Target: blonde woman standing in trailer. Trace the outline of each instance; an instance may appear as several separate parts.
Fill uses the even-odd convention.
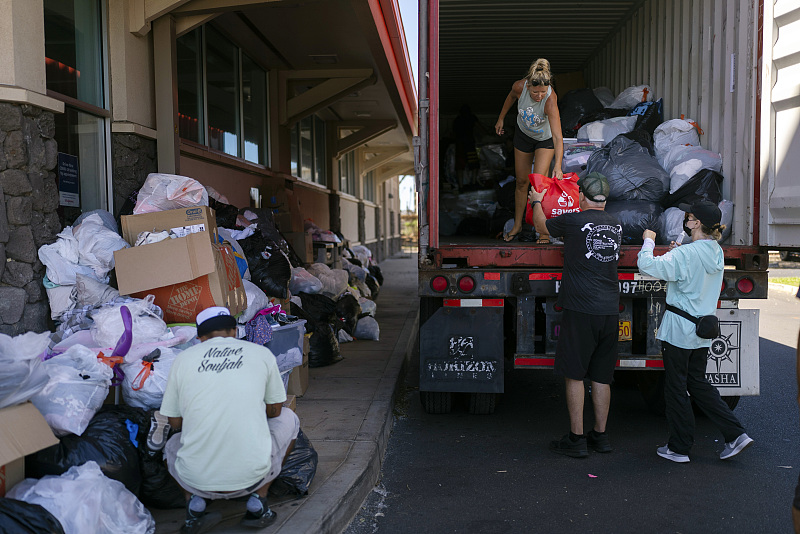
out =
[[[556,94],[551,87],[553,78],[548,60],[540,58],[532,64],[526,77],[514,83],[504,103],[495,128],[496,133],[501,136],[504,132],[504,119],[514,102],[518,101],[518,112],[513,142],[514,146],[516,182],[514,227],[502,236],[506,242],[516,238],[521,230],[526,205],[529,183],[529,176],[533,165],[533,173],[548,175],[551,164],[555,155],[554,175],[558,180],[562,178],[563,138]],[[549,242],[549,235],[540,235],[539,242]]]

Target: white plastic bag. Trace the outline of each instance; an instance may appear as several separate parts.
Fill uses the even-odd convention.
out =
[[[370,260],[372,256],[371,250],[365,246],[361,245],[351,246],[351,249],[356,258],[360,261],[363,267],[368,267]]]
[[[51,284],[49,288],[47,282],[45,282],[45,287],[51,312],[51,319],[59,321],[63,314],[75,307],[74,295],[76,290],[76,285],[59,285]],[[79,277],[84,275],[75,275]]]
[[[345,331],[346,330],[340,329],[337,334],[339,344],[340,343],[344,343],[351,342],[355,339]]]
[[[218,228],[218,230],[220,237],[231,245],[237,259],[237,265],[241,259],[247,264],[246,255],[241,245],[239,244],[238,239],[244,239],[254,233],[254,228],[249,227],[243,231],[227,229],[228,228]],[[251,280],[251,272],[250,274],[249,264],[242,274],[242,278],[245,280]]]
[[[699,135],[699,131],[696,123],[690,119],[673,119],[664,122],[657,127],[653,134],[654,147],[656,158],[661,162],[672,147],[678,145],[691,145],[696,146],[700,144]]]
[[[341,269],[330,269],[327,265],[320,263],[316,263],[309,266],[307,270],[311,275],[319,279],[323,286],[320,293],[335,299],[347,288],[348,284],[349,276],[347,272]]]
[[[128,243],[119,235],[105,226],[100,216],[96,213],[85,218],[81,224],[73,228],[73,234],[78,243],[78,263],[92,268],[98,280],[104,280],[110,270],[114,268],[114,251],[130,247]]]
[[[323,283],[316,277],[307,271],[302,267],[292,268],[291,278],[289,284],[289,291],[293,294],[298,294],[302,292],[313,294],[320,293],[323,289]]]
[[[593,90],[595,97],[600,101],[604,108],[610,107],[613,102],[614,102],[615,98],[613,93],[608,87],[602,86],[603,87],[598,87]]]
[[[102,308],[94,312],[92,316],[94,323],[91,328],[91,333],[97,347],[115,347],[119,339],[125,330],[120,310],[123,305],[127,307],[131,313],[132,321],[132,344],[142,344],[156,342],[164,339],[167,334],[167,324],[150,309],[155,298],[149,294],[146,299]]]
[[[269,300],[266,294],[257,286],[248,280],[244,279],[242,280],[247,299],[247,308],[240,316],[237,321],[241,324],[245,324],[251,320],[259,311],[269,306]]]
[[[122,387],[123,398],[128,405],[148,410],[160,408],[171,367],[179,352],[170,348],[159,348],[159,354],[157,360],[151,364],[140,360],[130,363],[124,363],[120,366],[124,376]]]
[[[49,378],[47,385],[30,399],[42,414],[54,433],[59,437],[71,433],[80,435],[84,432],[92,418],[106,399],[113,374],[112,369],[97,359],[95,352],[82,345],[75,345],[62,354],[56,355],[43,363]]]
[[[585,139],[603,139],[604,146],[620,134],[629,132],[635,127],[637,120],[637,116],[624,117],[616,117],[600,121],[596,121],[585,125],[580,128],[577,134],[578,138]]]
[[[370,340],[378,341],[380,333],[379,325],[376,319],[370,316],[366,316],[358,320],[353,336],[355,339]]]
[[[194,179],[178,175],[158,173],[150,173],[138,194],[137,201],[133,211],[134,214],[148,213],[195,206],[209,206],[208,193],[205,187]]]
[[[96,306],[110,302],[120,296],[118,291],[107,284],[102,283],[93,278],[85,276],[80,274],[76,274],[76,284],[72,293],[72,298],[75,304],[80,307],[89,306]]]
[[[368,269],[361,267],[350,262],[343,258],[342,263],[343,269],[354,276],[357,280],[364,281],[369,273]]]
[[[362,297],[358,299],[358,301],[361,307],[362,312],[374,317],[376,312],[377,305],[373,300],[366,298]]]
[[[135,496],[120,482],[106,477],[96,462],[90,461],[80,466],[74,466],[60,476],[47,475],[40,479],[27,478],[13,487],[6,497],[42,506],[59,521],[66,534],[153,534],[155,530],[155,522],[151,514]]]
[[[718,205],[721,212],[721,224],[727,227],[722,232],[722,236],[719,242],[723,242],[730,237],[732,229],[731,227],[733,218],[734,204],[731,200],[722,200]]]
[[[722,168],[722,159],[720,154],[709,151],[699,146],[683,145],[674,145],[659,162],[665,170],[670,173],[670,194],[676,191],[702,169],[709,169],[719,173]]]
[[[54,243],[40,247],[38,251],[39,260],[46,266],[46,274],[51,283],[63,286],[70,286],[76,283],[75,274],[79,273],[97,278],[95,272],[91,267],[79,265],[79,244],[73,233],[72,227],[66,227],[57,235],[58,239]],[[104,278],[99,280],[107,284],[108,279]]]
[[[672,207],[665,210],[662,216],[663,218],[664,238],[667,243],[674,241],[679,241],[679,237],[681,234],[685,234],[683,227],[684,217],[684,212],[676,207]],[[684,235],[682,239],[687,241],[690,240],[689,236]]]
[[[652,88],[648,85],[640,85],[638,86],[630,86],[621,92],[608,107],[616,109],[631,109],[640,103],[653,100]]]
[[[49,343],[49,332],[39,333],[29,332],[13,337],[0,333],[0,409],[25,402],[34,396],[46,386],[49,380],[49,376],[39,356],[45,351]]]

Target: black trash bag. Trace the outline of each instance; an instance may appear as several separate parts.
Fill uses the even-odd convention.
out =
[[[79,466],[89,461],[96,462],[105,476],[123,483],[127,489],[133,493],[138,495],[141,482],[138,451],[131,438],[136,439],[141,426],[126,413],[132,407],[107,405],[93,417],[84,433],[80,436],[70,434],[60,438],[60,443],[42,450],[25,458],[26,474],[34,478],[40,478],[46,475],[60,476],[73,466]],[[134,424],[139,426],[134,431]],[[130,420],[131,424],[125,421]]]
[[[232,229],[236,228],[236,221],[239,213],[239,209],[232,205],[223,203],[209,197],[209,207],[215,210],[216,220],[217,227]]]
[[[338,318],[341,320],[344,330],[351,336],[352,336],[356,326],[358,316],[361,312],[361,307],[357,299],[352,295],[348,293],[339,298],[336,302],[336,309]]]
[[[595,95],[593,90],[588,88],[570,90],[563,97],[559,98],[558,104],[561,121],[562,129],[567,130],[577,130],[576,126],[584,116],[603,110],[603,105]]]
[[[603,148],[596,151],[589,157],[587,164],[587,172],[599,172],[606,177],[610,187],[609,200],[644,200],[654,202],[658,202],[662,200],[669,188],[670,176],[648,151],[638,143],[626,137],[619,135]]]
[[[487,219],[479,217],[466,217],[459,222],[455,234],[463,236],[489,236],[489,227]]]
[[[251,281],[269,296],[284,299],[288,297],[288,285],[291,278],[291,265],[288,259],[284,253],[278,249],[272,249],[269,259],[256,262],[254,266],[250,263]]]
[[[354,265],[356,265],[360,267],[364,267],[363,266],[360,260],[350,251],[352,257],[348,258],[347,258],[350,263]]]
[[[630,132],[619,134],[636,142],[643,147],[647,149],[651,156],[655,156],[654,146],[651,134],[644,130],[640,129],[635,129]]]
[[[516,180],[513,179],[505,181],[501,186],[499,181],[495,188],[497,195],[497,202],[501,208],[514,212],[515,206],[515,200]]]
[[[605,211],[616,217],[622,225],[623,232],[622,245],[641,245],[643,241],[642,235],[645,230],[649,229],[655,232],[659,236],[663,235],[662,228],[663,221],[661,216],[663,211],[660,203],[640,200],[631,201],[607,201]]]
[[[605,108],[596,112],[583,116],[575,128],[576,132],[582,126],[594,122],[628,115],[629,110],[625,109]],[[573,135],[569,137],[576,137]]]
[[[302,304],[302,308],[292,303],[291,308],[292,314],[306,320],[306,331],[312,334],[309,341],[309,367],[321,367],[333,364],[343,359],[340,353],[337,332],[344,326],[337,316],[336,303],[327,296],[319,294],[310,294],[302,292],[299,294]]]
[[[308,489],[315,475],[318,463],[318,455],[305,434],[300,428],[293,449],[284,462],[281,472],[269,488],[269,495],[276,497],[280,497],[294,494],[302,496],[308,494]]]
[[[717,204],[722,200],[721,184],[723,179],[722,175],[715,171],[707,169],[702,169],[677,190],[673,193],[668,195],[663,199],[662,204],[663,208],[676,207],[682,203],[692,204],[699,201],[707,200]]]
[[[379,294],[380,289],[380,285],[374,276],[370,274],[366,276],[365,282],[367,286],[370,290],[371,294],[369,298],[374,301],[376,300]]]
[[[655,130],[660,124],[664,122],[663,109],[663,98],[653,102],[644,102],[639,104],[631,110],[631,116],[638,115],[637,122],[633,130],[644,130],[652,136]]]
[[[146,441],[140,443],[140,468],[142,481],[138,497],[145,506],[160,509],[180,509],[185,508],[186,504],[184,493],[182,488],[169,473],[162,454],[151,455],[147,452]]]
[[[369,272],[374,276],[378,283],[378,284],[382,286],[384,282],[384,278],[381,270],[378,265],[370,265],[368,268]]]
[[[28,503],[14,499],[0,498],[0,533],[7,534],[64,534],[63,528],[59,521],[41,505]],[[316,469],[316,456],[313,465]]]

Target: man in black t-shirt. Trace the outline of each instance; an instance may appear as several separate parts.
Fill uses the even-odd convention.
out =
[[[536,192],[533,188],[528,196],[533,208],[534,226],[538,232],[564,239],[564,268],[557,304],[563,309],[556,351],[555,372],[565,377],[567,402],[570,418],[570,433],[550,443],[550,449],[557,453],[579,458],[588,457],[588,443],[596,452],[612,452],[606,431],[606,425],[610,401],[610,387],[617,358],[618,323],[619,319],[619,289],[617,271],[622,233],[622,227],[617,219],[603,210],[610,190],[607,180],[603,175],[593,172],[578,181],[580,212],[569,213],[547,220],[541,207],[541,201],[547,190]],[[587,377],[591,380],[591,394],[595,416],[594,428],[585,436],[583,427],[584,381]]]

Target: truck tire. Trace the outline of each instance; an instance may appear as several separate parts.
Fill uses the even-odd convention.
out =
[[[445,414],[450,413],[452,405],[452,393],[448,392],[434,392],[420,391],[420,399],[425,411],[430,414]]]
[[[496,393],[470,393],[469,404],[469,410],[471,414],[484,415],[494,414],[496,403]]]

